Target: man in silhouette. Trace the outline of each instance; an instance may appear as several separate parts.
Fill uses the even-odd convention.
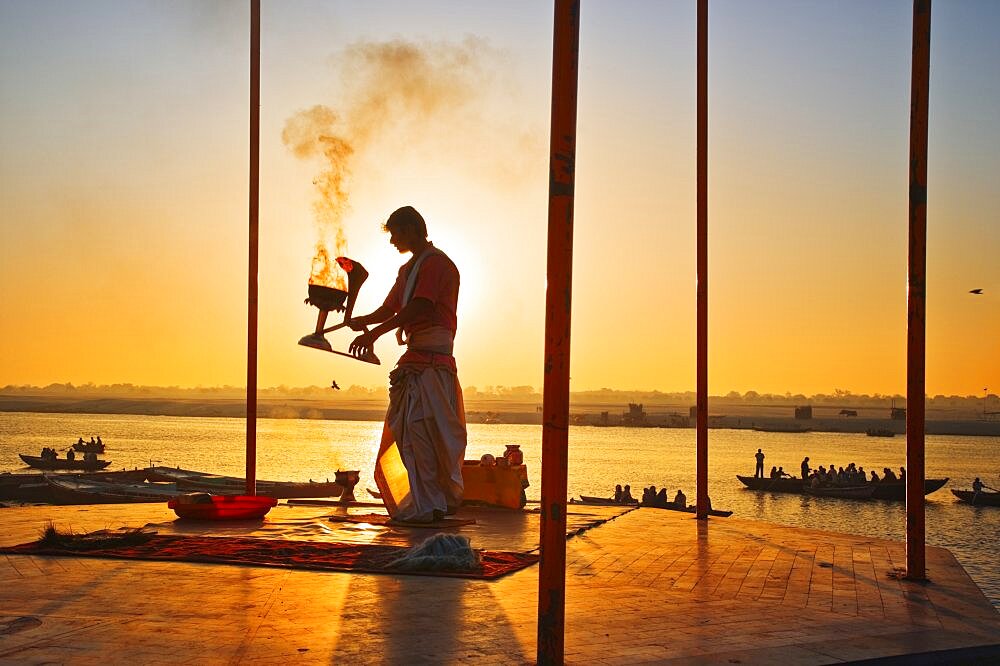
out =
[[[414,208],[407,206],[392,212],[383,228],[390,234],[389,242],[401,253],[411,253],[411,257],[400,269],[395,283],[382,305],[369,315],[354,318],[349,322],[352,329],[361,331],[371,324],[376,327],[358,336],[350,345],[350,352],[359,357],[369,353],[378,338],[395,328],[398,343],[408,348],[390,374],[390,401],[375,469],[375,480],[391,517],[399,522],[433,522],[458,509],[463,495],[462,467],[467,441],[464,406],[453,353],[454,338],[457,328],[457,305],[460,277],[454,262],[427,240],[426,222]]]
[[[759,447],[755,455],[756,463],[755,474],[755,478],[765,478],[764,469],[764,462],[765,456]]]

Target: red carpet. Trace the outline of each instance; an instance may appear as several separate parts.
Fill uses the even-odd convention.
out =
[[[76,556],[124,559],[178,561],[246,565],[301,569],[457,577],[481,579],[494,579],[538,562],[538,555],[501,551],[481,551],[481,570],[468,572],[401,572],[387,568],[387,564],[404,554],[409,548],[397,546],[316,542],[238,537],[215,537],[152,535],[149,541],[141,544],[98,549],[75,550],[47,547],[35,542],[0,548],[0,554]]]

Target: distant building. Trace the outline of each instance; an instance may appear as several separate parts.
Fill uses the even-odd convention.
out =
[[[856,410],[843,409],[838,413],[842,416],[851,417],[857,417],[858,413]]]
[[[800,420],[812,420],[812,407],[807,405],[808,406],[797,406],[794,411],[795,419]]]
[[[697,405],[694,405],[689,408],[689,418],[692,419],[696,419],[697,417]]]
[[[898,407],[891,407],[890,416],[892,420],[897,420],[906,421],[906,408]]]
[[[622,413],[622,424],[628,426],[643,426],[647,425],[647,417],[642,404],[634,403],[629,403],[628,408],[628,412]]]

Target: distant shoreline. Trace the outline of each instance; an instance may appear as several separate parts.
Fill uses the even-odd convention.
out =
[[[51,414],[112,414],[212,418],[245,418],[245,401],[237,399],[82,398],[25,396],[0,396],[0,412],[25,412]],[[794,434],[809,432],[831,432],[862,433],[869,429],[888,429],[901,436],[905,428],[905,421],[870,417],[843,417],[823,414],[804,420],[782,415],[773,409],[730,408],[727,414],[710,414],[709,428],[756,430]],[[258,418],[366,421],[383,421],[387,403],[381,399],[345,399],[330,400],[300,399],[259,399]],[[541,414],[535,404],[487,400],[465,402],[468,423],[541,425]],[[1000,437],[1000,422],[957,418],[950,413],[935,414],[928,409],[927,434]],[[693,420],[677,413],[684,406],[677,406],[674,411],[650,411],[648,427],[693,428]],[[607,410],[607,405],[572,405],[572,425],[579,427],[601,427],[601,413]],[[627,427],[611,421],[608,427]]]

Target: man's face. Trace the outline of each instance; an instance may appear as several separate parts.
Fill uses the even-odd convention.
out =
[[[412,251],[414,243],[415,230],[409,226],[401,226],[397,227],[389,227],[390,236],[389,241],[401,254]]]

